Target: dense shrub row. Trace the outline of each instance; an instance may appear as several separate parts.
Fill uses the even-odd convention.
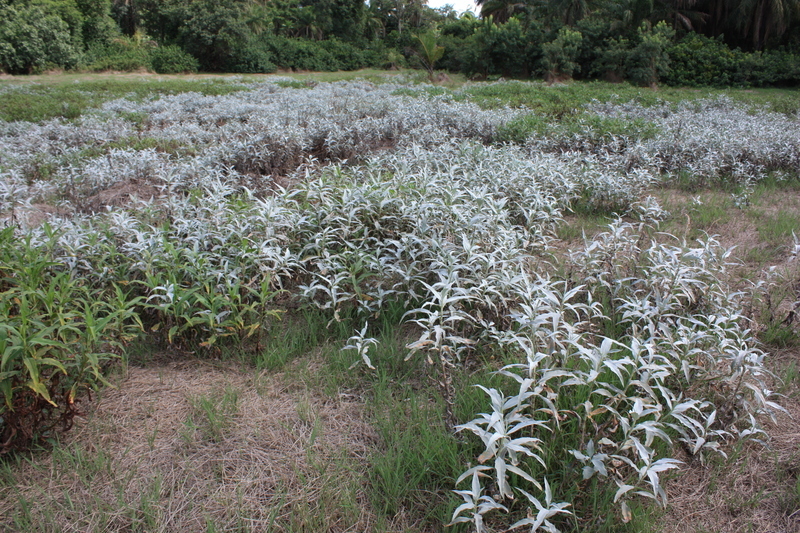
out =
[[[151,41],[143,43],[121,38],[106,44],[97,44],[87,50],[83,57],[82,65],[84,69],[95,71],[105,71],[109,70],[122,71],[150,70],[163,74],[196,72],[199,67],[198,60],[175,45],[159,46]]]
[[[776,50],[748,52],[731,48],[723,41],[692,32],[677,40],[675,30],[664,22],[653,25],[644,22],[634,33],[614,33],[588,23],[571,28],[563,27],[556,32],[547,30],[540,24],[532,23],[525,26],[516,18],[500,25],[489,20],[462,19],[442,25],[441,41],[447,50],[439,67],[483,78],[491,76],[517,77],[540,76],[549,79],[572,77],[585,79],[600,78],[612,81],[626,80],[639,85],[652,85],[660,81],[675,86],[755,86],[792,85],[800,82],[800,56],[787,50]]]
[[[309,39],[295,35],[256,31],[244,22],[241,2],[195,2],[190,5],[153,7],[148,13],[149,30],[154,38],[149,37],[139,28],[127,36],[111,17],[111,3],[107,0],[76,1],[66,0],[9,2],[0,0],[0,71],[16,74],[34,73],[54,68],[96,71],[111,70],[127,71],[150,70],[160,73],[194,72],[198,70],[249,73],[272,73],[279,67],[287,69],[325,71],[349,70],[386,64],[386,50],[382,41],[353,43],[333,35],[323,39]]]
[[[111,19],[104,21],[112,27],[102,28],[88,36],[71,26],[61,17],[38,5],[19,8],[5,6],[0,1],[0,70],[15,74],[34,73],[53,68],[77,68],[94,71],[109,70],[131,71],[143,69],[163,73],[197,72],[199,64],[197,60],[178,46],[172,45],[160,46],[151,40],[122,37]]]
[[[762,52],[745,53],[738,49],[732,50],[720,40],[696,34],[690,34],[667,49],[670,60],[670,67],[665,76],[666,84],[683,86],[707,86],[748,85],[759,86],[792,84],[800,80],[800,59],[797,55],[781,50]]]

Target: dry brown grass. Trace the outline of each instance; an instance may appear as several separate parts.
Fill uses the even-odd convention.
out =
[[[677,237],[691,240],[703,234],[716,235],[725,247],[736,247],[735,256],[744,263],[747,268],[758,268],[763,266],[763,261],[753,260],[753,251],[764,250],[766,254],[757,254],[775,262],[785,259],[789,242],[784,246],[776,246],[765,242],[759,230],[766,226],[783,212],[800,212],[800,192],[789,189],[778,188],[764,191],[754,199],[754,204],[741,209],[735,208],[732,203],[730,193],[717,190],[708,190],[691,193],[672,188],[665,188],[653,191],[662,206],[671,213],[671,221],[667,223],[664,229]],[[706,215],[720,210],[724,211],[724,216],[720,218]],[[703,203],[699,206],[693,206],[693,198],[699,198]],[[699,211],[706,211],[701,214],[707,216],[698,216]]]
[[[80,421],[56,451],[36,455],[13,469],[15,492],[6,487],[0,495],[0,516],[9,518],[20,513],[20,497],[32,503],[29,513],[35,531],[123,531],[138,530],[171,532],[222,531],[371,531],[375,520],[366,500],[364,483],[367,453],[374,433],[363,420],[360,402],[345,397],[331,398],[278,375],[254,375],[211,366],[193,359],[132,369],[116,390],[106,390],[87,419]],[[237,398],[235,410],[217,421],[217,433],[198,404],[203,399],[213,405],[227,394]],[[4,521],[8,531],[15,530],[12,522]]]
[[[738,450],[730,450],[730,460],[721,459],[709,465],[683,457],[688,462],[678,478],[668,484],[669,506],[663,521],[662,533],[710,532],[725,533],[754,532],[765,533],[800,533],[800,410],[800,401],[795,397],[780,402],[789,413],[779,415],[775,424],[766,424],[769,437],[764,445],[753,442]],[[773,365],[782,365],[792,360],[800,364],[800,351],[783,352]]]

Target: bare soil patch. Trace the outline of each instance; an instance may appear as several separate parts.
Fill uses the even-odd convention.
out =
[[[118,207],[127,206],[135,199],[146,201],[163,196],[163,191],[150,182],[134,180],[129,180],[115,184],[108,188],[86,199],[84,206],[84,210],[91,213],[104,212],[107,207]]]
[[[14,223],[22,225],[24,227],[32,228],[40,226],[49,219],[54,216],[61,217],[65,217],[71,214],[69,210],[47,204],[38,203],[27,206],[18,208],[14,211],[12,220],[12,213],[7,211],[0,214],[0,223],[5,224]]]

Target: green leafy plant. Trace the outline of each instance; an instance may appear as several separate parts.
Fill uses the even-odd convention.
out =
[[[646,86],[655,87],[660,79],[668,73],[669,61],[668,49],[675,35],[675,30],[662,21],[652,27],[644,23],[638,30],[639,42],[632,50],[627,62],[628,77],[632,82]]]
[[[571,78],[574,73],[580,71],[580,65],[576,62],[580,45],[582,41],[582,35],[579,31],[573,30],[567,27],[564,27],[559,30],[557,37],[552,41],[542,45],[543,63],[548,81],[554,81],[564,78]]]
[[[44,6],[35,4],[9,5],[3,2],[0,6],[0,70],[16,74],[26,74],[41,71],[49,67],[71,68],[77,64],[80,54],[81,43],[74,37],[67,22],[53,12],[49,12]]]
[[[67,271],[60,271],[61,265],[50,257],[48,251],[37,247],[28,238],[21,247],[9,245],[17,239],[14,228],[6,228],[0,232],[0,239],[3,243],[3,267],[0,271],[2,291],[0,295],[0,386],[3,401],[0,405],[0,432],[3,451],[27,445],[36,440],[51,437],[56,429],[69,429],[83,395],[102,385],[108,384],[103,375],[104,367],[117,356],[112,350],[131,338],[138,326],[133,310],[135,303],[122,297],[119,287],[113,287],[118,300],[106,303],[103,290],[90,287]]]
[[[436,63],[444,56],[445,48],[437,44],[437,35],[432,31],[417,35],[416,38],[420,45],[419,56],[424,68],[427,70],[430,81],[434,82],[434,71]]]
[[[168,46],[161,46],[150,51],[150,64],[153,70],[160,74],[191,73],[196,72],[199,67],[199,63],[195,58],[173,44]]]

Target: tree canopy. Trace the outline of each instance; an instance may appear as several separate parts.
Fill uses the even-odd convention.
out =
[[[420,0],[0,0],[0,70],[15,73],[33,72],[49,68],[120,69],[155,68],[178,71],[196,68],[212,71],[267,72],[280,68],[300,70],[329,70],[410,65],[421,63],[477,76],[612,77],[653,85],[654,78],[704,82],[709,72],[726,71],[715,83],[767,84],[796,83],[800,48],[800,0],[476,0],[481,15],[455,13],[451,8],[433,9]],[[443,50],[435,62],[430,62],[430,50]],[[711,49],[725,51],[713,57],[700,52]],[[705,61],[702,73],[692,62]],[[682,70],[672,77],[675,64]]]

